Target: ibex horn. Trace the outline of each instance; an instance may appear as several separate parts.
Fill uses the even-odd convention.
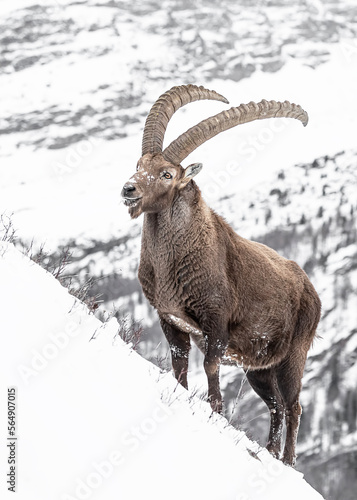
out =
[[[308,114],[301,107],[288,101],[280,102],[263,100],[258,103],[252,102],[231,108],[202,121],[182,134],[167,147],[163,152],[164,158],[174,164],[179,164],[193,151],[205,142],[220,133],[237,125],[260,119],[276,117],[281,117],[294,118],[300,120],[305,127],[308,122]]]
[[[194,85],[175,86],[160,96],[158,100],[153,105],[146,120],[143,136],[142,147],[142,155],[149,153],[158,153],[162,151],[164,136],[168,123],[175,112],[181,107],[191,102],[199,100],[207,99],[220,101],[229,104],[226,98],[214,91],[205,89],[203,86],[198,87]]]

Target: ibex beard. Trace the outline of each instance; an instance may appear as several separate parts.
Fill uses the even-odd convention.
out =
[[[282,446],[282,434],[284,419],[286,424],[286,437],[282,460],[293,467],[296,457],[295,448],[301,412],[299,400],[302,377],[308,351],[315,336],[320,316],[321,305],[317,293],[305,273],[295,262],[285,259],[269,247],[246,239],[236,234],[230,226],[204,202],[198,187],[193,179],[202,169],[202,163],[195,163],[183,169],[181,162],[195,149],[218,133],[240,124],[259,119],[282,117],[292,117],[307,125],[308,115],[300,106],[288,102],[264,101],[241,105],[222,112],[201,122],[184,133],[163,150],[163,140],[167,125],[174,112],[185,104],[201,99],[213,99],[228,103],[226,99],[216,92],[192,85],[173,87],[161,96],[153,106],[147,118],[143,136],[142,155],[137,164],[137,171],[123,187],[122,196],[132,218],[137,218],[144,212],[139,278],[144,294],[157,311],[163,331],[169,344],[175,377],[187,389],[188,358],[192,339],[204,353],[204,366],[208,383],[208,397],[213,410],[221,413],[223,408],[219,380],[219,364],[226,363],[242,366],[251,386],[268,406],[271,418],[267,448],[275,457],[280,458]]]

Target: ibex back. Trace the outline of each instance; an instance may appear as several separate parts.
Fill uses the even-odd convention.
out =
[[[232,108],[201,122],[180,136],[162,152],[164,136],[168,122],[176,110],[187,103],[202,99],[212,99],[227,102],[225,98],[213,91],[191,85],[173,88],[161,96],[153,106],[146,121],[143,138],[142,155],[137,165],[137,171],[124,186],[122,195],[133,219],[145,212],[139,273],[139,279],[146,297],[157,310],[163,330],[170,346],[173,368],[176,378],[187,388],[188,359],[191,337],[204,353],[204,367],[208,381],[208,397],[213,410],[222,412],[222,399],[219,384],[219,367],[222,362],[242,366],[252,387],[268,406],[271,416],[270,434],[267,448],[276,457],[280,457],[284,416],[287,428],[283,461],[291,466],[295,464],[295,447],[301,411],[299,400],[301,381],[308,351],[314,338],[320,315],[320,301],[306,274],[295,262],[285,259],[266,246],[240,237],[224,220],[206,205],[193,178],[203,168],[200,163],[193,164],[184,169],[180,164],[193,150],[220,132],[239,124],[258,119],[278,117],[298,118],[305,126],[309,117],[300,106],[287,102],[263,101]]]

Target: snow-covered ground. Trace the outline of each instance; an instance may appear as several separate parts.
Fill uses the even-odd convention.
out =
[[[2,398],[0,420],[2,432],[0,493],[2,499],[14,498],[5,474],[10,471],[9,456],[15,460],[16,498],[25,500],[130,499],[198,498],[228,500],[276,500],[288,498],[319,499],[323,498],[305,482],[302,475],[271,457],[268,452],[248,440],[245,435],[229,426],[224,418],[212,414],[208,405],[178,386],[171,374],[161,374],[159,369],[143,359],[117,336],[118,326],[115,318],[104,324],[92,316],[83,304],[72,297],[55,278],[7,243],[0,245],[0,294],[3,313],[0,318],[1,346],[0,352],[1,390]],[[9,437],[7,398],[8,388],[16,390],[15,409],[16,417],[14,434]]]

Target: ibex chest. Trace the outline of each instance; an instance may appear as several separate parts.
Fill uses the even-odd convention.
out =
[[[161,242],[156,245],[156,252],[153,261],[153,267],[155,279],[155,299],[158,308],[167,305],[167,307],[181,304],[184,299],[185,293],[189,293],[189,286],[193,276],[194,270],[193,261],[195,256],[185,251],[185,248],[173,240],[167,244]]]
[[[152,281],[149,285],[153,304],[159,311],[163,309],[168,312],[174,307],[181,310],[188,302],[192,304],[200,300],[204,289],[210,286],[209,281],[212,277],[217,267],[217,259],[213,259],[212,240],[212,231],[209,230],[205,215],[194,206],[187,206],[183,200],[169,213],[155,215],[151,214],[146,215],[143,232],[141,258],[147,262],[146,266],[152,269]],[[212,260],[216,261],[214,266]]]

